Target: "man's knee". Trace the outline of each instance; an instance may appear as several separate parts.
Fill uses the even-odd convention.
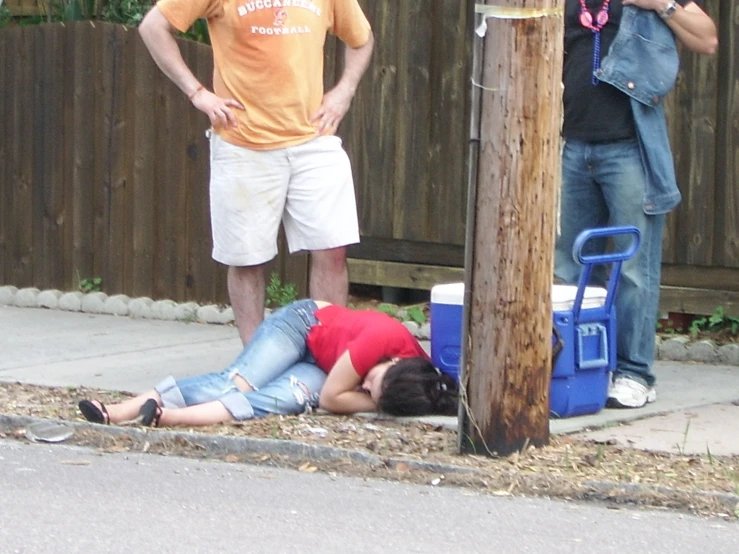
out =
[[[311,252],[311,259],[314,270],[316,268],[323,269],[327,271],[343,271],[346,267],[346,247],[340,247],[338,248],[315,251]]]

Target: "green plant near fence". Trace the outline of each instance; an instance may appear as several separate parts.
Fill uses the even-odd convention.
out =
[[[79,280],[79,290],[84,293],[96,292],[100,292],[102,289],[102,277],[94,277],[92,278],[85,278]]]
[[[294,284],[290,283],[282,283],[277,273],[273,271],[266,289],[266,300],[265,304],[267,308],[276,309],[291,303],[297,299],[297,290]]]
[[[0,28],[13,24],[24,26],[54,22],[65,22],[91,20],[97,20],[134,27],[138,25],[157,0],[50,0],[45,3],[45,15],[14,17],[6,6],[0,6]],[[207,24],[204,18],[196,21],[187,32],[177,34],[185,38],[206,44],[210,44]]]
[[[386,303],[382,303],[377,306],[377,310],[390,316],[402,322],[408,322],[412,321],[422,325],[426,322],[426,316],[421,305],[413,305],[402,308],[393,304]]]
[[[112,23],[118,23],[130,26],[137,26],[149,10],[154,3],[150,0],[114,0],[105,3],[102,13],[102,19]]]
[[[0,5],[0,29],[5,28],[12,20],[12,14],[8,8],[4,5]]]
[[[729,331],[733,335],[739,335],[739,318],[726,315],[723,306],[719,306],[712,315],[706,317],[702,317],[693,321],[690,327],[690,331],[691,335],[696,336],[699,332],[704,331],[716,332],[717,331]]]

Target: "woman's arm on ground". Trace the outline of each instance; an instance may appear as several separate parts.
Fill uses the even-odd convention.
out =
[[[319,401],[320,407],[328,411],[339,414],[349,414],[361,412],[373,412],[377,410],[376,404],[368,394],[357,390],[363,380],[357,373],[353,365],[348,350],[340,357],[330,372],[322,388]]]

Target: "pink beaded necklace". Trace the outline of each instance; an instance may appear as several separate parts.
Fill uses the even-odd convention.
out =
[[[592,84],[597,85],[599,81],[595,76],[595,72],[600,68],[600,60],[601,30],[607,23],[609,19],[609,8],[610,0],[604,0],[599,11],[597,13],[594,18],[592,13],[588,9],[584,0],[579,0],[581,12],[579,18],[580,24],[585,28],[591,30],[594,36],[593,63]]]

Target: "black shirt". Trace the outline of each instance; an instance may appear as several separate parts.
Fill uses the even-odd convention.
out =
[[[637,137],[629,97],[625,94],[608,84],[601,82],[594,86],[592,82],[594,37],[593,32],[580,24],[579,18],[581,10],[579,0],[565,0],[564,66],[563,73],[564,92],[563,97],[564,119],[562,135],[565,139],[595,142],[620,140]],[[609,20],[600,32],[601,38],[600,55],[602,60],[605,57],[616,35],[622,14],[622,0],[611,0],[609,7]],[[603,5],[603,0],[585,0],[588,8],[594,18]],[[677,0],[680,5],[686,5],[691,0]]]
[[[563,77],[564,87],[563,98],[564,112],[563,135],[565,139],[595,142],[618,140],[636,137],[636,133],[631,109],[629,97],[609,84],[601,82],[594,86],[592,82],[593,64],[594,33],[580,24],[579,18],[581,10],[578,0],[565,0],[565,32]],[[601,31],[601,59],[605,57],[616,35],[621,18],[622,6],[621,0],[611,0],[609,7],[609,20]],[[603,5],[603,0],[586,0],[586,5],[594,18]]]

